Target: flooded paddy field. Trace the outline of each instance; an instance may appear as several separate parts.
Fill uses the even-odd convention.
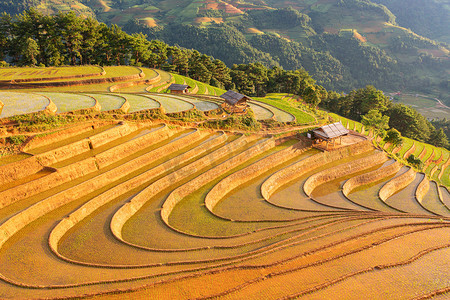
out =
[[[128,111],[129,113],[150,109],[158,108],[162,105],[159,102],[144,96],[144,95],[123,94],[119,94],[124,97],[125,97],[130,105],[130,109]]]
[[[179,99],[170,97],[167,97],[163,95],[149,94],[147,97],[156,101],[158,101],[165,110],[166,113],[174,113],[186,111],[194,108],[193,104],[184,100]]]
[[[108,111],[120,109],[125,102],[126,100],[125,98],[118,95],[101,94],[93,93],[89,93],[91,94],[87,94],[87,95],[96,99],[99,103],[101,107],[101,111]]]
[[[5,118],[17,115],[27,114],[42,111],[49,105],[49,100],[45,97],[41,95],[37,94],[26,93],[8,92],[0,92],[0,99],[4,106],[0,111],[0,118]]]
[[[319,151],[296,139],[286,140],[271,136],[251,135],[154,124],[124,123],[117,124],[86,125],[53,134],[30,143],[27,153],[0,163],[0,195],[0,299],[29,298],[162,298],[167,299],[202,298],[252,299],[289,297],[322,299],[345,294],[354,299],[363,292],[373,298],[395,296],[398,290],[412,298],[416,290],[421,296],[448,287],[448,239],[450,220],[445,213],[450,201],[450,194],[446,188],[430,182],[428,191],[416,200],[416,189],[425,177],[420,173],[405,187],[393,184],[385,204],[377,195],[384,185],[409,172],[400,167],[389,175],[374,177],[369,184],[361,176],[381,172],[392,163],[367,141],[329,152]],[[26,163],[35,169],[17,175],[17,179],[8,182],[6,175],[14,163]],[[187,109],[191,104],[171,97],[172,110]],[[394,283],[405,277],[408,282],[397,289],[387,284],[386,277]],[[346,198],[342,187],[353,179],[354,187]],[[383,291],[376,293],[377,284],[384,287]]]

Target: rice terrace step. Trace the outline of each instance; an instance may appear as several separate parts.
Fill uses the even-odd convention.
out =
[[[220,94],[224,91],[179,75],[147,68],[125,67],[120,84],[96,79],[119,77],[120,68],[87,66],[83,67],[0,69],[0,100],[4,105],[0,119],[0,131],[5,153],[10,147],[16,151],[0,157],[0,298],[5,299],[124,299],[273,299],[358,299],[363,295],[370,299],[404,298],[417,299],[448,296],[450,272],[450,195],[449,189],[450,155],[447,150],[407,139],[395,152],[360,123],[334,115],[308,110],[297,96],[273,94],[251,100],[243,113],[228,111]],[[351,129],[334,143],[311,141],[306,134],[328,122],[329,117]],[[171,82],[194,85],[198,93],[168,94],[166,86]],[[427,164],[422,173],[406,165],[404,155],[416,152]],[[81,82],[79,89],[72,85],[56,87],[51,82]],[[39,88],[31,83],[49,84]]]

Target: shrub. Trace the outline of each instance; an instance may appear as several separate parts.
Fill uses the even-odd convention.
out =
[[[407,158],[407,162],[413,167],[419,170],[422,170],[423,166],[423,162],[418,158],[417,158],[412,154]]]
[[[21,135],[17,135],[15,136],[11,136],[7,138],[10,143],[16,145],[20,145],[26,141],[27,137],[28,136]]]

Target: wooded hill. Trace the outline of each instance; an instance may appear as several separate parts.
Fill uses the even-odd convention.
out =
[[[304,68],[322,85],[328,89],[348,92],[353,89],[371,84],[386,91],[406,90],[432,94],[449,103],[449,90],[447,70],[449,66],[448,45],[428,39],[437,38],[447,42],[448,28],[445,24],[448,7],[441,1],[435,0],[405,2],[401,0],[344,0],[310,1],[298,0],[286,2],[282,1],[247,1],[243,2],[210,0],[199,2],[183,0],[145,1],[130,0],[82,1],[19,1],[2,0],[0,8],[7,12],[16,13],[27,7],[34,6],[44,13],[53,13],[58,10],[73,11],[85,16],[95,16],[99,20],[124,26],[125,31],[131,33],[144,32],[151,39],[157,38],[169,44],[197,50],[221,60],[230,67],[234,64],[259,62],[268,67],[279,66],[289,70]],[[419,36],[414,32],[419,32],[427,37]]]

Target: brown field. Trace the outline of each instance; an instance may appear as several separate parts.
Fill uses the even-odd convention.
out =
[[[223,18],[219,18],[203,17],[199,17],[194,19],[194,22],[199,23],[208,22],[223,23]]]

